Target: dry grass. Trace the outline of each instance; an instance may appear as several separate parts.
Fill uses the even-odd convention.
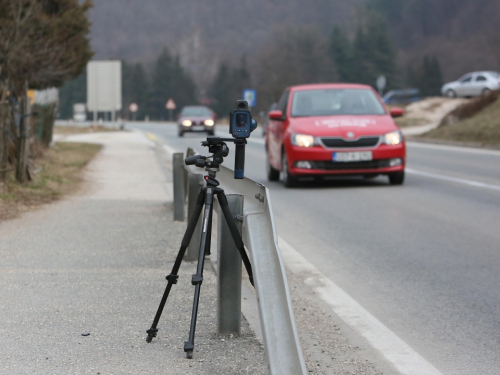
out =
[[[394,120],[396,124],[400,127],[407,127],[423,125],[428,124],[429,121],[425,119],[421,118],[416,118],[406,117],[402,116],[404,117],[395,118]]]
[[[500,90],[491,92],[488,96],[481,96],[473,99],[468,102],[461,105],[451,112],[441,121],[440,126],[444,126],[453,124],[465,119],[470,118],[474,116],[484,109],[496,102],[500,95]]]
[[[435,139],[475,143],[485,145],[500,145],[500,97],[494,103],[479,111],[473,116],[457,122],[445,123],[438,128],[430,132],[421,136],[428,139]]]
[[[18,184],[14,178],[14,173],[9,173],[5,181],[0,182],[0,220],[11,219],[26,211],[58,199],[62,196],[75,191],[82,180],[81,171],[97,153],[101,149],[100,145],[74,143],[56,143],[52,148],[44,152],[36,161],[33,170],[37,172],[31,182],[24,184]]]
[[[70,135],[75,134],[79,134],[99,132],[108,132],[117,131],[117,129],[107,128],[101,125],[98,125],[94,126],[79,127],[75,126],[54,126],[54,134]]]

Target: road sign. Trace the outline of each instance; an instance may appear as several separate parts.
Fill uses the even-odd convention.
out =
[[[87,66],[87,107],[89,111],[96,112],[114,112],[122,109],[122,86],[121,61],[90,61]]]
[[[386,86],[387,82],[386,76],[382,75],[377,78],[376,85],[380,94],[382,94],[382,93]]]
[[[252,89],[244,89],[243,92],[243,100],[247,101],[249,106],[250,107],[254,107],[256,104],[256,90]]]
[[[139,107],[138,106],[136,103],[131,103],[129,106],[129,111],[133,113],[137,112]]]
[[[173,99],[171,97],[169,100],[168,98],[167,104],[166,102],[165,108],[169,110],[173,110],[176,109],[176,105]]]

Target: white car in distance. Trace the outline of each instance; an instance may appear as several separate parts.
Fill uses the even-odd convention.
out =
[[[461,97],[471,97],[475,96],[488,95],[491,91],[500,89],[500,73],[492,71],[483,71],[479,72],[474,72],[466,74],[456,81],[444,84],[441,90],[442,95],[450,98]]]

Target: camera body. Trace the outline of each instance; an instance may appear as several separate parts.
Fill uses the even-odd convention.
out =
[[[247,101],[241,100],[237,101],[236,109],[230,113],[230,124],[229,131],[231,135],[235,138],[239,139],[248,138],[251,132],[256,129],[257,123],[252,117],[248,105]]]

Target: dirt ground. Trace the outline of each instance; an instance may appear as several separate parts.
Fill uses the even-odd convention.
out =
[[[460,98],[456,99],[452,99],[443,97],[432,97],[410,104],[404,108],[405,112],[403,117],[397,118],[395,120],[399,127],[417,126],[432,124],[438,125],[445,116],[459,106],[469,100]]]

